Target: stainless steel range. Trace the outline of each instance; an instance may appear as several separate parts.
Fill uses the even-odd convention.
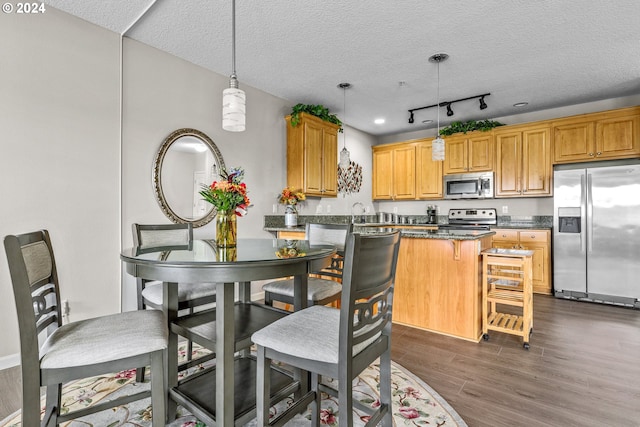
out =
[[[475,208],[471,209],[450,209],[448,213],[448,224],[440,224],[439,228],[443,229],[474,230],[489,230],[491,226],[495,226],[497,223],[497,212],[495,208],[484,208],[478,209]]]

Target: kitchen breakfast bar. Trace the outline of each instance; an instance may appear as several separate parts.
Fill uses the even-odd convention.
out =
[[[479,341],[482,334],[482,326],[481,251],[491,248],[491,236],[496,232],[479,230],[421,230],[408,228],[401,229],[402,235],[396,275],[394,295],[393,322],[432,331],[472,341]]]
[[[482,333],[482,265],[481,252],[492,247],[492,237],[496,231],[484,230],[472,230],[438,229],[434,226],[408,225],[392,225],[356,224],[354,231],[362,233],[386,232],[392,229],[400,229],[402,235],[398,261],[394,294],[393,322],[476,342],[480,340]],[[304,238],[303,228],[296,229],[275,227],[264,227],[269,231],[276,232],[280,238]]]

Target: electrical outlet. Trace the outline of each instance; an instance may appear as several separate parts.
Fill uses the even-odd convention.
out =
[[[328,204],[326,207],[326,212],[327,214],[331,213],[331,205]]]
[[[272,213],[275,214],[277,213],[277,204],[273,204],[272,207]]]
[[[370,213],[370,208],[369,206],[365,206],[365,213],[368,214]]]
[[[398,208],[397,207],[393,207],[393,213],[398,213]]]
[[[322,214],[323,209],[322,205],[318,204],[320,205],[317,205],[316,210],[316,214]]]
[[[504,205],[506,206],[502,206],[502,212],[503,214],[507,214],[509,212],[508,207],[509,206]]]

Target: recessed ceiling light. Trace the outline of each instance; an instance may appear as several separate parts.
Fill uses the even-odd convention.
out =
[[[515,107],[523,107],[529,104],[527,103],[529,102],[519,102],[512,105]]]
[[[423,120],[422,123],[424,124],[428,124],[433,123],[433,120],[427,119],[425,120]]]
[[[385,119],[383,118],[378,118],[374,120],[374,123],[380,125],[380,124],[384,124],[385,123]]]

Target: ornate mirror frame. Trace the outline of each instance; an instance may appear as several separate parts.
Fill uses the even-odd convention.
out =
[[[221,153],[213,141],[204,133],[195,129],[189,128],[182,128],[176,130],[169,135],[161,145],[154,159],[153,173],[152,177],[155,195],[158,203],[162,211],[169,219],[175,223],[190,223],[195,227],[200,227],[209,223],[215,218],[216,212],[213,205],[206,215],[200,218],[188,219],[181,216],[169,205],[162,187],[162,166],[168,151],[175,142],[181,138],[187,136],[196,138],[205,144],[212,154],[219,170],[226,169],[223,158]]]

